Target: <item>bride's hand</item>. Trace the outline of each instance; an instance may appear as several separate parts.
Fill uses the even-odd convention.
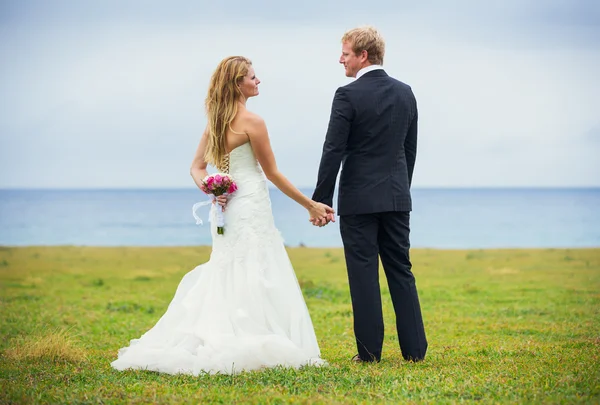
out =
[[[225,213],[227,202],[227,196],[225,195],[219,195],[221,196],[217,196],[213,203],[216,203],[220,205],[223,213],[224,211]]]
[[[327,224],[331,221],[335,222],[335,214],[334,210],[330,207],[322,203],[315,202],[309,209],[309,213],[310,217],[309,221],[316,226],[323,226]]]

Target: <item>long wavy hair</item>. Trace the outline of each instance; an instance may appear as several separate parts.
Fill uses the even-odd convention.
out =
[[[208,121],[209,134],[208,138],[208,142],[204,158],[206,162],[216,167],[220,167],[224,160],[226,155],[225,133],[238,112],[238,101],[243,95],[238,85],[248,73],[250,67],[252,63],[249,59],[241,56],[231,56],[222,60],[217,67],[211,78],[205,104]]]

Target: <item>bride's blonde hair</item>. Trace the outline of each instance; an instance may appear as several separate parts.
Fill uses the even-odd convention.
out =
[[[241,56],[231,56],[222,60],[217,67],[211,78],[205,104],[208,121],[208,127],[209,131],[208,142],[204,158],[206,162],[216,167],[222,167],[224,161],[226,157],[226,152],[225,135],[238,110],[238,101],[243,95],[239,87],[239,85],[247,74],[252,63],[249,59]]]

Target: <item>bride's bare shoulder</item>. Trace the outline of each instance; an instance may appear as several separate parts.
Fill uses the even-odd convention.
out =
[[[261,117],[257,114],[247,110],[245,110],[240,112],[239,118],[241,123],[250,127],[254,127],[258,125],[264,125],[264,121],[262,117]]]

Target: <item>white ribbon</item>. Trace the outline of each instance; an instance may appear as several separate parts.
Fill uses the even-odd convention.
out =
[[[216,199],[214,195],[210,194],[211,199],[194,204],[192,208],[192,213],[196,221],[196,225],[203,225],[203,221],[196,213],[197,209],[204,206],[212,204]],[[224,217],[221,206],[220,209],[216,209],[216,217],[217,227],[224,227]],[[210,215],[209,220],[210,222]],[[226,195],[228,194],[223,194]]]
[[[208,205],[212,204],[213,200],[211,199],[212,200],[208,200],[201,202],[195,203],[192,208],[192,213],[196,221],[197,226],[198,225],[203,225],[203,222],[201,218],[197,216],[196,212],[198,208]]]

